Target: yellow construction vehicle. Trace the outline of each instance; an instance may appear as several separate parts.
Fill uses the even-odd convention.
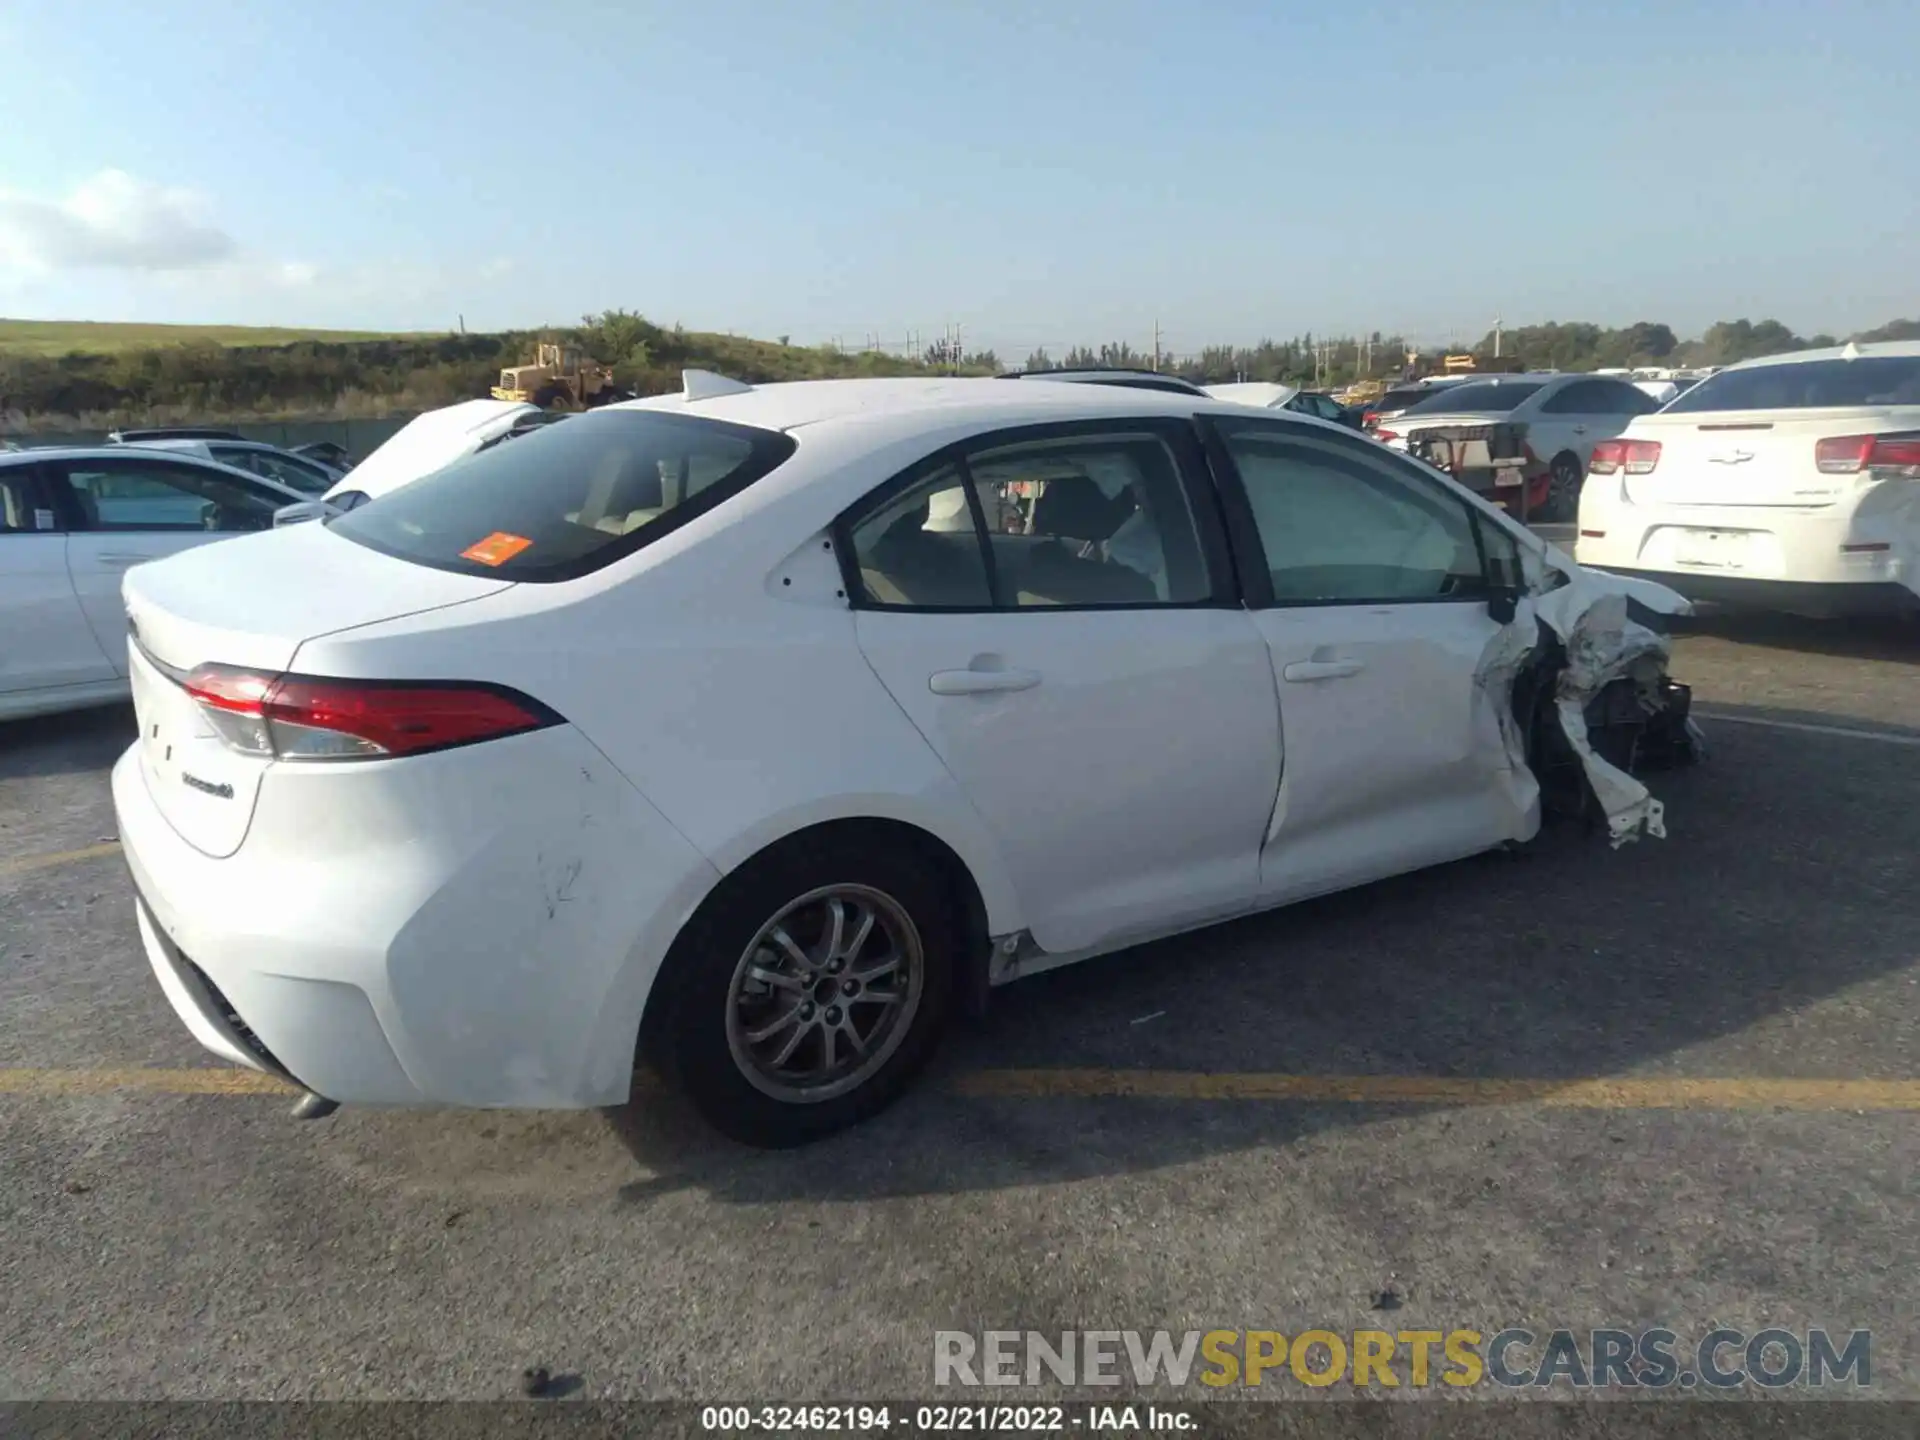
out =
[[[502,369],[499,384],[491,390],[493,399],[533,404],[548,410],[580,410],[627,397],[615,384],[611,371],[586,357],[580,346],[569,344],[543,342],[538,345],[534,363]]]

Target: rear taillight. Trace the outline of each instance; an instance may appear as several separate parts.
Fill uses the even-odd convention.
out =
[[[539,703],[502,687],[473,683],[363,681],[271,673],[219,665],[201,665],[188,676],[183,685],[214,729],[231,748],[258,756],[290,760],[333,760],[394,757],[445,749],[558,724],[561,718]]]
[[[1362,428],[1372,428],[1377,424],[1380,417],[1379,412],[1370,410],[1362,413]]]
[[[1866,470],[1901,478],[1920,478],[1920,434],[1901,433],[1886,435],[1863,435],[1825,438],[1816,442],[1815,453],[1816,465],[1821,473],[1836,475],[1854,474]]]
[[[1389,442],[1400,438],[1398,432],[1382,429],[1373,431],[1373,438],[1382,443]]]
[[[1658,441],[1613,439],[1600,441],[1594,445],[1589,460],[1589,473],[1605,475],[1624,470],[1627,474],[1640,475],[1651,473],[1658,466],[1662,446]]]

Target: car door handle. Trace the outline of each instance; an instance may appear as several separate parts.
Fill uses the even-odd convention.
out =
[[[101,552],[97,557],[99,563],[110,568],[124,568],[151,560],[154,556],[144,553],[114,551],[116,552]]]
[[[1587,433],[1587,426],[1580,424],[1576,424],[1571,427],[1573,433],[1582,435]]]
[[[1325,660],[1288,663],[1283,670],[1283,678],[1289,682],[1307,682],[1352,676],[1361,673],[1365,667],[1363,662],[1358,660]]]
[[[1042,679],[1037,671],[1020,669],[983,670],[959,669],[936,672],[929,677],[929,689],[937,695],[966,695],[1027,690],[1038,685]]]

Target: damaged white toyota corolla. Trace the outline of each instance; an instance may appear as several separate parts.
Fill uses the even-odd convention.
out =
[[[199,1040],[225,1058],[290,1078],[323,1102],[566,1108],[624,1101],[639,1057],[672,1078],[721,1129],[755,1144],[795,1144],[867,1116],[901,1091],[956,1007],[980,1007],[992,984],[1147,939],[1528,839],[1558,793],[1605,821],[1615,841],[1661,830],[1659,806],[1627,769],[1694,751],[1685,691],[1666,678],[1663,620],[1687,603],[1658,584],[1592,575],[1428,468],[1326,423],[1196,397],[1094,386],[888,379],[751,387],[694,372],[683,395],[611,407],[510,439],[323,523],[294,526],[134,569],[125,582],[140,738],[114,769],[114,796],[146,950],[167,997]]]

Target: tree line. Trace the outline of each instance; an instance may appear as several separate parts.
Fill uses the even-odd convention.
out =
[[[0,352],[0,422],[13,429],[57,428],[77,421],[110,424],[323,417],[358,418],[411,412],[487,395],[504,367],[529,362],[540,339],[571,340],[612,371],[617,383],[639,395],[677,390],[682,368],[712,369],[752,383],[847,376],[997,373],[1003,366],[992,350],[965,352],[938,344],[916,358],[769,342],[663,327],[626,310],[611,310],[560,330],[392,338],[351,342],[306,341],[271,347],[228,347],[205,341],[132,349],[109,355],[77,353],[54,357]],[[1829,335],[1800,336],[1778,320],[1717,322],[1696,339],[1681,340],[1668,325],[1646,321],[1614,329],[1584,322],[1558,322],[1490,332],[1470,348],[1479,355],[1515,357],[1524,367],[1576,370],[1642,365],[1716,365],[1835,342]],[[1401,374],[1410,349],[1401,337],[1375,333],[1365,336],[1303,336],[1249,346],[1211,346],[1188,358],[1147,355],[1125,342],[1075,346],[1057,360],[1039,349],[1021,367],[1030,370],[1116,366],[1160,369],[1204,384],[1250,379],[1330,387]],[[1861,341],[1920,338],[1920,320],[1901,320],[1849,337]]]
[[[1523,368],[1572,371],[1649,366],[1682,368],[1718,365],[1840,342],[1829,334],[1802,337],[1776,319],[1719,321],[1694,340],[1681,340],[1665,323],[1639,322],[1615,329],[1585,322],[1557,322],[1490,332],[1461,351],[1515,359]],[[1401,374],[1417,349],[1400,336],[1375,332],[1366,336],[1302,336],[1282,341],[1266,339],[1253,346],[1210,346],[1194,356],[1157,358],[1123,342],[1075,347],[1056,361],[1044,348],[1028,355],[1024,370],[1070,369],[1113,366],[1156,369],[1205,384],[1245,380],[1338,388],[1371,378],[1390,378]],[[1920,338],[1920,320],[1900,320],[1848,337],[1861,342]],[[1438,358],[1429,346],[1425,358]]]

